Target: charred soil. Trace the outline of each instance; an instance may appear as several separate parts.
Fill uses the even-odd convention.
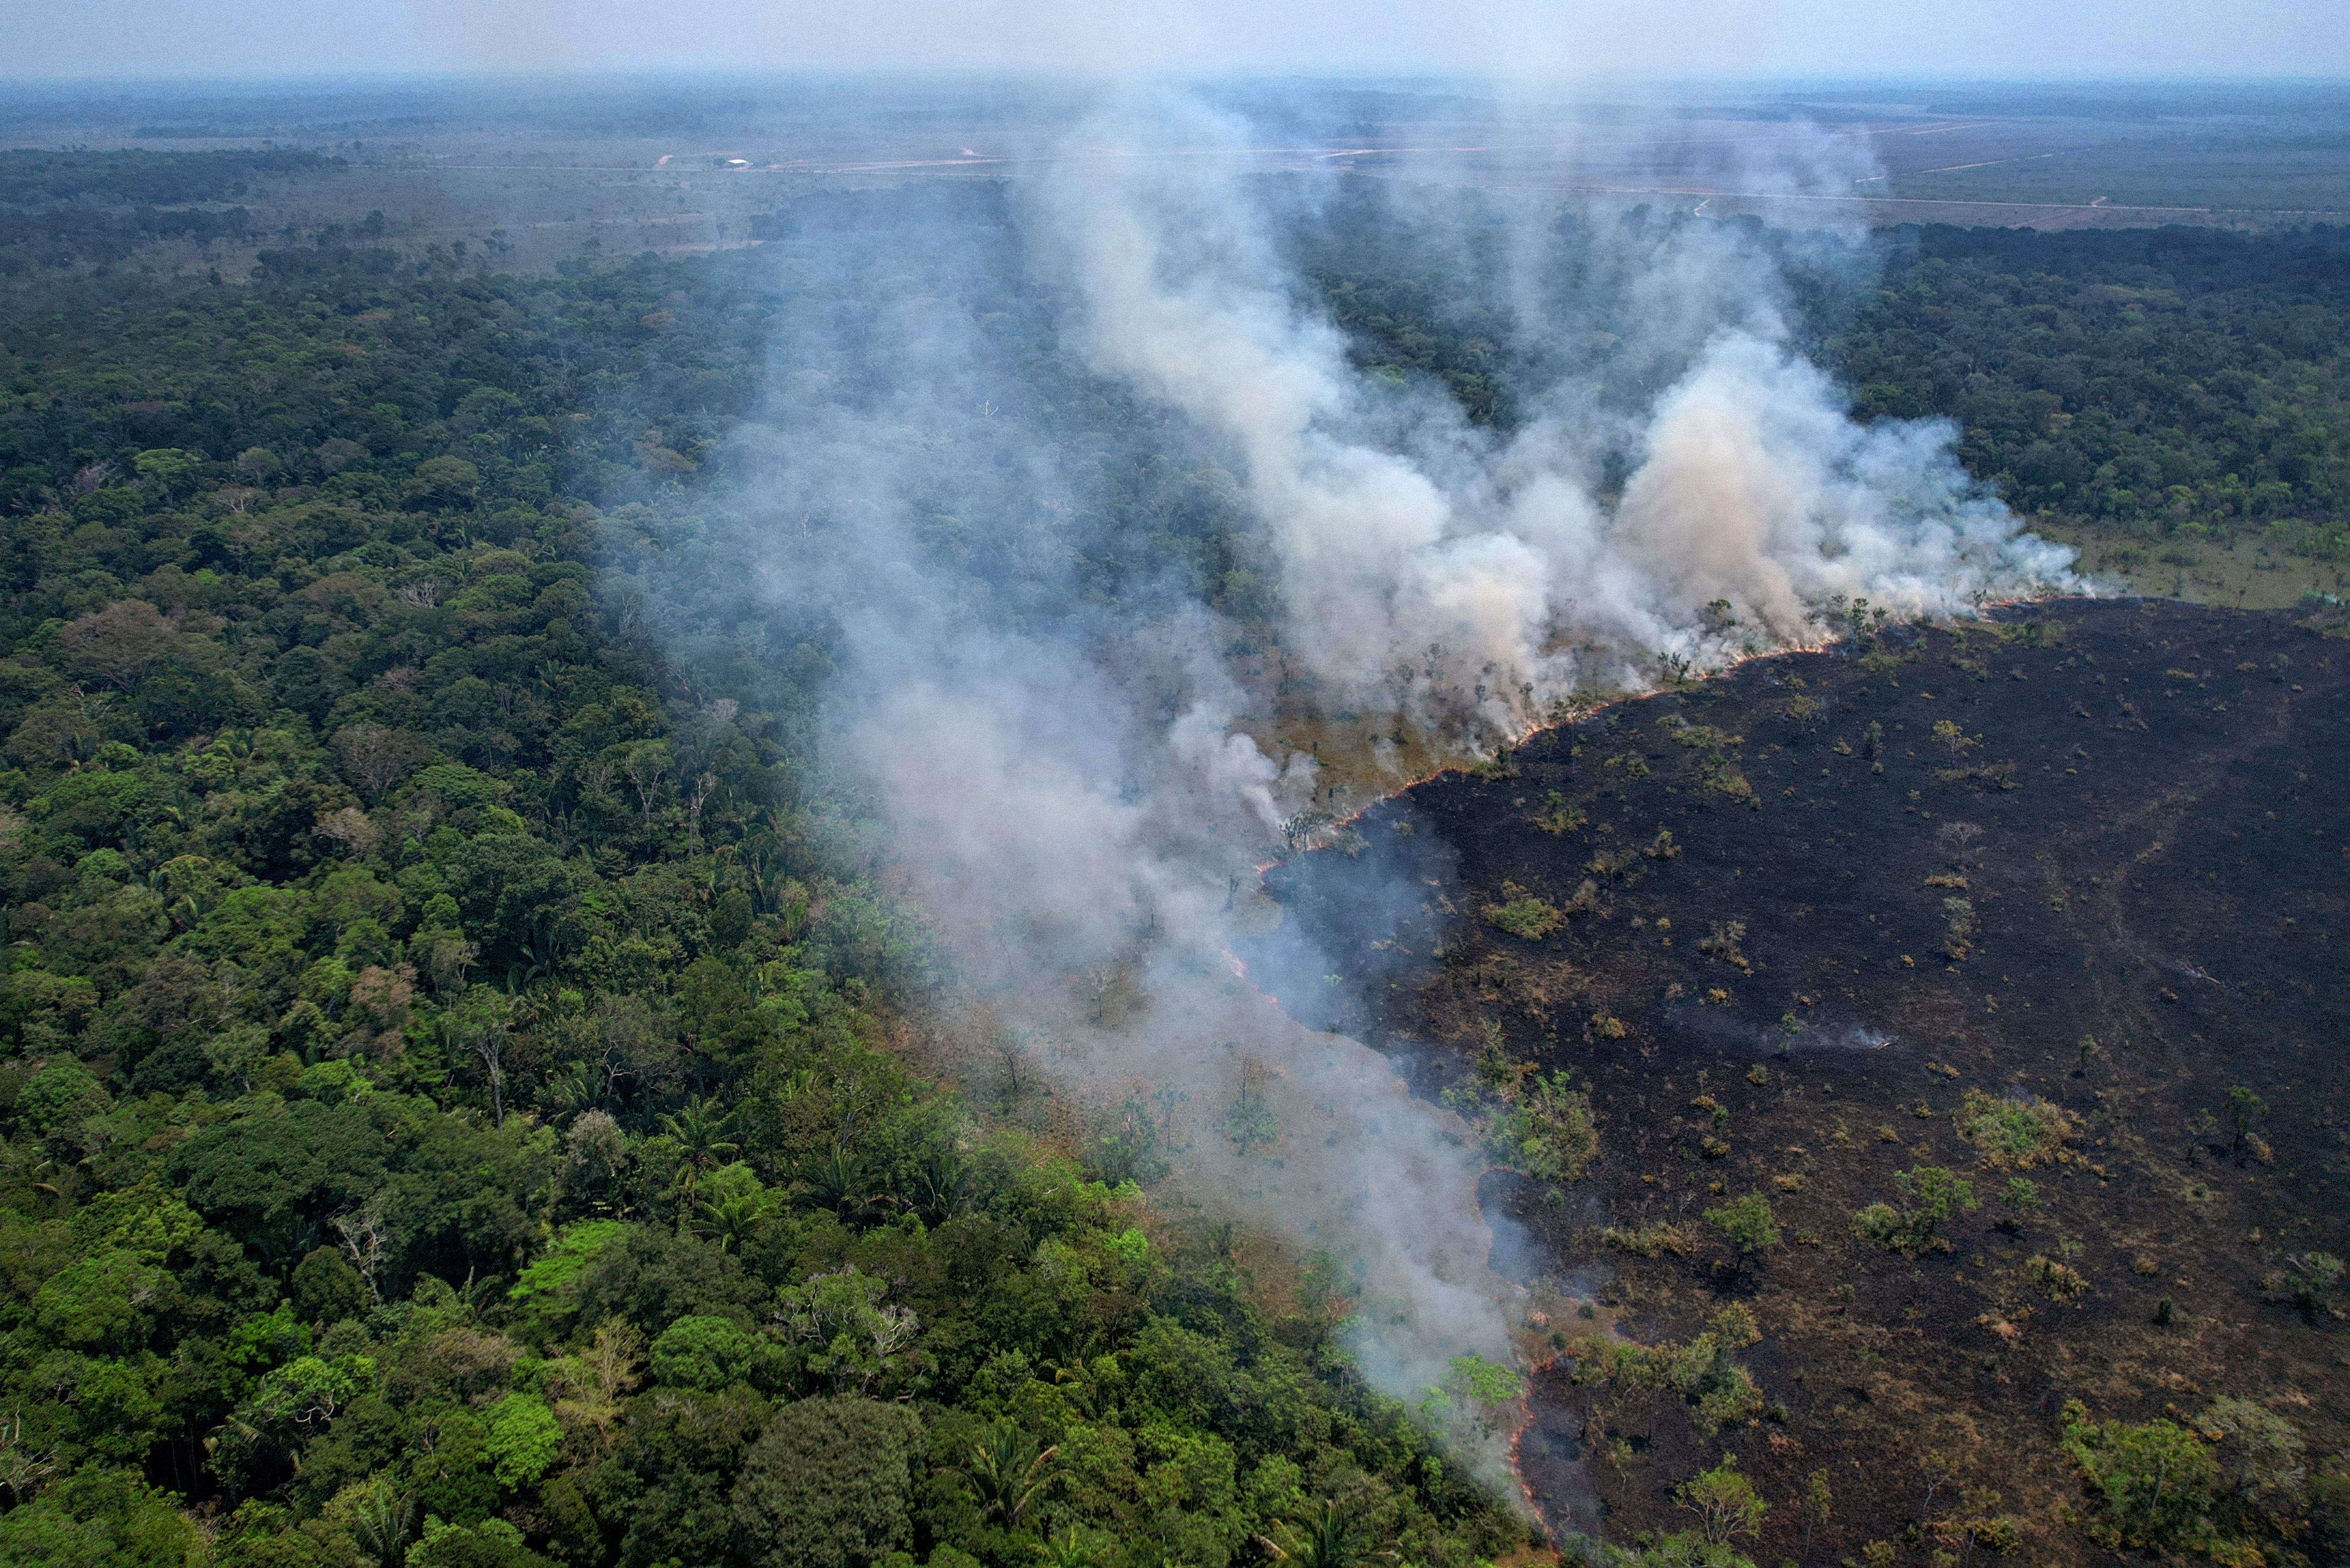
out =
[[[1825,651],[1773,658],[1541,734],[1491,767],[1430,781],[1367,813],[1343,849],[1310,855],[1271,878],[1295,930],[1344,955],[1357,984],[1284,1002],[1399,1054],[1427,1092],[1503,1108],[1530,1083],[1586,1095],[1598,1147],[1575,1177],[1498,1160],[1485,1199],[1536,1239],[1516,1267],[1591,1294],[1632,1342],[1688,1346],[1731,1303],[1751,1313],[1760,1340],[1724,1351],[1755,1387],[1707,1408],[1689,1381],[1602,1376],[1586,1323],[1559,1324],[1520,1456],[1531,1490],[1555,1525],[1598,1526],[1612,1540],[1690,1526],[1673,1489],[1729,1451],[1772,1506],[1754,1560],[1924,1562],[2002,1550],[2040,1563],[2099,1560],[2112,1531],[2063,1443],[2069,1400],[2097,1420],[2176,1419],[2210,1442],[2213,1401],[2239,1397],[2291,1424],[2315,1486],[2350,1442],[2350,1329],[2314,1254],[2350,1254],[2345,888],[2350,870],[2350,647],[2305,617],[2137,601],[2061,601],[1957,629],[1896,630]],[[2267,1508],[2270,1556],[2326,1555],[2306,1492]],[[1759,1192],[1781,1234],[1743,1257],[1705,1211]],[[1977,1200],[1918,1227],[1920,1168],[1951,1172]]]

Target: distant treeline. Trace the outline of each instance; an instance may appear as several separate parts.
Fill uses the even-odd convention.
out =
[[[36,267],[57,267],[122,261],[150,244],[178,239],[200,244],[246,238],[253,233],[252,213],[242,206],[221,210],[143,208],[125,212],[67,207],[26,213],[0,209],[0,276],[16,275]]]
[[[2343,551],[2350,506],[2350,410],[2339,346],[2350,333],[2350,230],[2318,226],[2289,234],[2246,235],[2188,227],[2054,234],[1908,225],[1884,231],[1866,255],[1818,236],[1771,231],[1747,219],[1739,238],[1765,259],[1804,346],[1850,387],[1859,418],[1948,418],[1960,424],[1961,459],[2021,512],[2064,526],[2152,538],[2261,530],[2320,555]],[[1310,288],[1351,337],[1366,374],[1442,385],[1476,421],[1511,428],[1543,388],[1573,372],[1635,404],[1654,396],[1674,365],[1647,355],[1619,317],[1644,265],[1714,224],[1644,207],[1607,219],[1568,214],[1555,223],[1542,332],[1525,331],[1505,268],[1502,216],[1473,193],[1413,224],[1398,223],[1385,193],[1367,181],[1343,187],[1338,200],[1308,203],[1289,244]],[[256,178],[338,166],[311,152],[0,153],[0,274],[120,260],[149,242],[247,239],[254,222],[245,211],[155,206],[231,195]],[[752,221],[755,236],[790,247],[914,232],[968,254],[986,293],[1016,265],[1017,232],[1000,182],[944,180],[908,191],[818,193]],[[380,224],[323,230],[264,257],[265,275],[283,283],[399,268],[391,254],[354,248],[380,235]]]
[[[345,167],[343,160],[310,151],[279,150],[180,151],[11,150],[0,152],[0,203],[19,205],[81,200],[120,205],[161,205],[230,200],[246,194],[255,180],[328,171]]]
[[[343,168],[343,161],[311,152],[287,151],[61,151],[18,150],[0,152],[0,278],[33,270],[120,263],[150,244],[163,242],[209,243],[246,238],[255,231],[252,213],[242,206],[224,209],[207,205],[246,196],[256,181]]]

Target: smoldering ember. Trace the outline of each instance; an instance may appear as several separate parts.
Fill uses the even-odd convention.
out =
[[[0,109],[0,494],[8,541],[0,846],[12,955],[0,992],[6,1401],[0,1407],[0,1561],[260,1568],[1720,1568],[2350,1560],[2341,1052],[2345,834],[2350,131],[2336,95],[2288,85],[1691,87],[1639,95],[1412,80],[579,78],[11,88]]]

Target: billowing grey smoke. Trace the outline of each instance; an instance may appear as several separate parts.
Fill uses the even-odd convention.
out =
[[[1472,426],[1449,399],[1357,375],[1344,334],[1309,305],[1242,157],[1074,156],[1015,195],[1007,223],[941,225],[878,243],[844,230],[790,251],[802,300],[768,421],[747,438],[763,521],[755,574],[776,607],[831,622],[845,659],[832,710],[834,757],[877,803],[904,870],[956,955],[959,985],[1047,1055],[1070,1090],[1111,1098],[1146,1086],[1188,1106],[1180,1166],[1192,1190],[1345,1262],[1362,1284],[1358,1352],[1377,1384],[1415,1398],[1463,1354],[1506,1359],[1516,1305],[1485,1262],[1495,1238],[1475,1199],[1483,1157],[1451,1116],[1408,1094],[1383,1056],[1281,1014],[1266,995],[1313,992],[1340,963],[1293,952],[1293,975],[1243,975],[1235,953],[1276,914],[1255,888],[1315,780],[1309,759],[1268,757],[1239,725],[1266,701],[1232,673],[1233,627],[1153,552],[1152,537],[1100,523],[1102,478],[1151,470],[1170,452],[1203,475],[1226,472],[1277,583],[1279,639],[1319,680],[1318,701],[1391,714],[1464,749],[1511,739],[1579,682],[1635,683],[1665,655],[1705,661],[1813,638],[1825,601],[1858,595],[1907,614],[1941,613],[2062,575],[2064,556],[2031,541],[1956,468],[1939,426],[1856,426],[1825,378],[1789,350],[1752,255],[1701,227],[1641,277],[1612,336],[1652,344],[1662,391],[1646,399],[1563,373],[1506,437]],[[1187,109],[1120,131],[1229,152],[1208,117]],[[1388,894],[1396,913],[1418,909],[1430,889],[1399,876]],[[1513,248],[1539,264],[1538,227]]]

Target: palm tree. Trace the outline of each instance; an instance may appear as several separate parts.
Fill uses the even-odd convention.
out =
[[[1054,1384],[1087,1419],[1092,1420],[1096,1414],[1092,1376],[1080,1356],[1073,1359],[1073,1365],[1049,1367]]]
[[[808,1176],[806,1200],[811,1207],[830,1211],[842,1218],[849,1218],[873,1201],[868,1190],[870,1182],[863,1163],[837,1144],[829,1157]]]
[[[958,1154],[951,1148],[935,1152],[926,1159],[914,1179],[918,1210],[925,1222],[934,1227],[956,1217],[969,1202],[969,1175]]]
[[[700,1234],[715,1238],[723,1252],[748,1241],[760,1226],[775,1212],[773,1195],[764,1192],[754,1194],[740,1194],[697,1205],[702,1222],[695,1228]]]
[[[1045,1568],[1092,1568],[1097,1554],[1091,1543],[1081,1539],[1075,1525],[1070,1525],[1061,1536],[1047,1535],[1034,1547],[1044,1561]]]
[[[732,1114],[714,1108],[706,1097],[696,1097],[677,1113],[661,1115],[658,1119],[663,1133],[678,1145],[681,1158],[676,1179],[682,1199],[681,1213],[691,1213],[694,1208],[700,1175],[739,1152],[740,1145],[726,1137],[732,1123]]]
[[[605,1085],[603,1075],[583,1063],[575,1064],[548,1082],[545,1093],[546,1101],[559,1114],[569,1114],[586,1110],[600,1102]]]
[[[726,1137],[733,1121],[732,1113],[712,1106],[708,1097],[695,1097],[676,1113],[665,1113],[658,1118],[662,1131],[678,1143],[691,1162],[704,1167],[723,1163],[726,1158],[739,1152],[739,1145]]]
[[[1061,1478],[1055,1464],[1057,1445],[1038,1451],[1036,1443],[1009,1419],[1000,1419],[972,1448],[970,1459],[962,1467],[941,1471],[962,1480],[979,1504],[983,1517],[999,1522],[1004,1529],[1016,1531],[1047,1486]]]
[[[398,1496],[386,1478],[378,1477],[360,1493],[353,1517],[354,1534],[364,1550],[383,1568],[399,1568],[405,1560],[405,1547],[413,1530],[414,1501]]]
[[[1357,1543],[1360,1521],[1336,1500],[1324,1500],[1317,1508],[1310,1510],[1296,1527],[1275,1520],[1274,1538],[1256,1538],[1274,1562],[1295,1568],[1349,1568],[1363,1556],[1393,1556],[1388,1552],[1363,1552]]]

